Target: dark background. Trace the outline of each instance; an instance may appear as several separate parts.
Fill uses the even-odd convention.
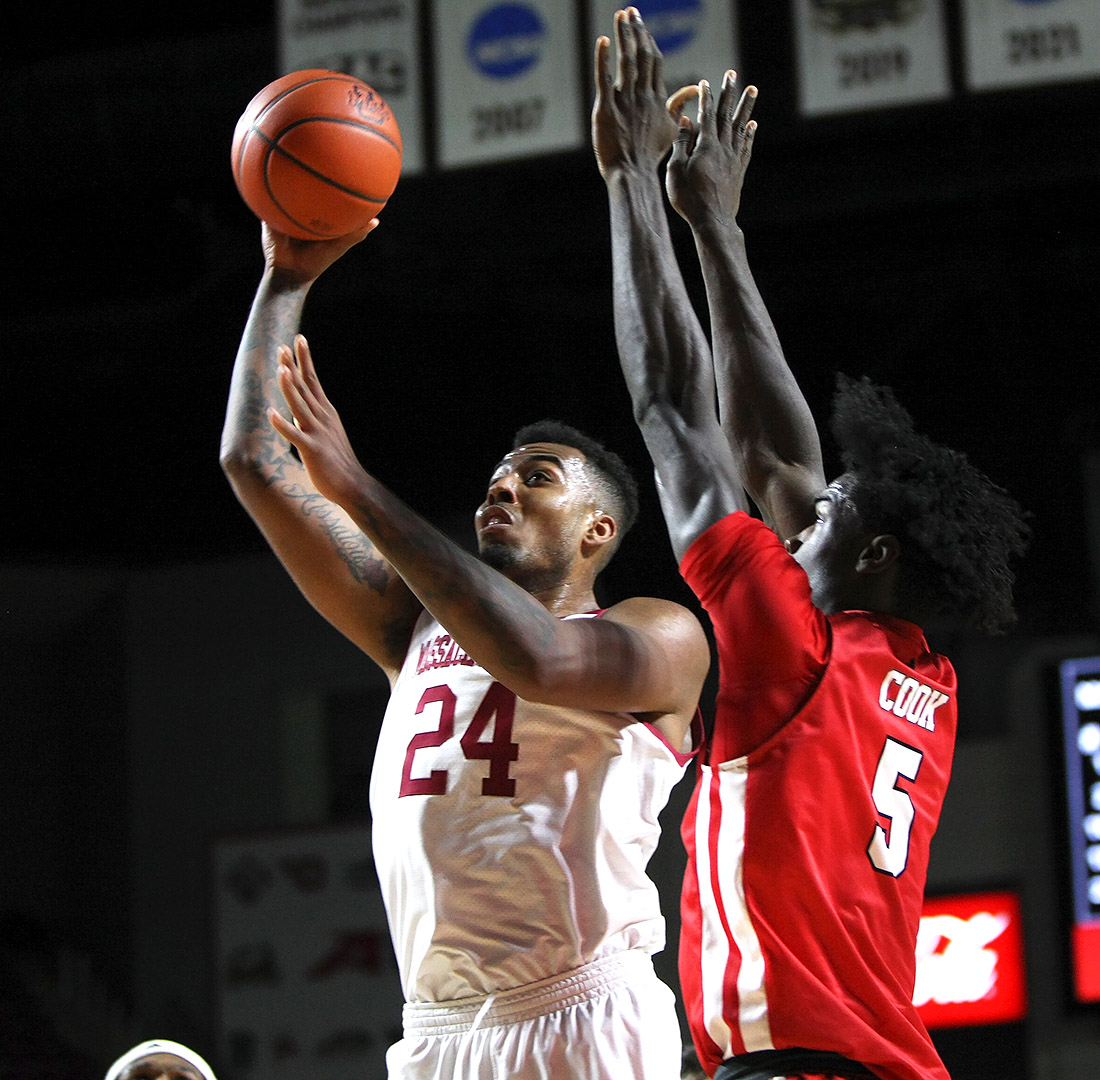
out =
[[[237,197],[227,163],[233,123],[253,93],[276,73],[272,7],[250,0],[211,14],[184,5],[121,9],[108,21],[91,6],[29,11],[24,46],[4,75],[9,278],[2,291],[6,346],[0,380],[11,459],[2,559],[126,564],[213,557],[262,547],[217,469],[217,446],[230,364],[261,266],[257,224]],[[810,121],[797,117],[787,5],[742,4],[740,32],[743,75],[760,86],[759,131],[741,214],[756,274],[791,360],[821,418],[837,368],[892,384],[926,431],[965,450],[1035,514],[1036,540],[1018,591],[1024,622],[1036,630],[1095,625],[1083,513],[1082,450],[1096,444],[1100,82],[979,95],[966,92],[959,69],[951,102]],[[365,462],[428,515],[477,505],[484,476],[518,424],[549,412],[595,431],[649,473],[614,361],[606,201],[595,166],[585,151],[508,165],[404,178],[369,242],[330,272],[311,296],[304,327]],[[692,292],[699,297],[691,247],[676,228]],[[639,534],[661,540],[654,499]],[[947,5],[956,58],[960,55],[957,7]]]
[[[253,94],[277,74],[273,5],[247,0],[219,5],[38,6],[22,12],[0,94],[6,200],[0,429],[8,450],[0,565],[56,570],[60,609],[85,575],[131,575],[146,586],[161,567],[210,567],[267,550],[225,483],[216,458],[231,364],[262,265],[258,224],[237,196],[228,167],[233,124]],[[982,95],[964,89],[957,2],[947,2],[956,90],[950,102],[809,121],[797,116],[789,5],[745,0],[739,18],[743,77],[760,85],[759,129],[740,214],[757,278],[797,375],[822,421],[837,370],[891,384],[929,434],[961,449],[1029,509],[1035,538],[1018,577],[1022,640],[1097,633],[1100,526],[1097,315],[1100,284],[1100,80]],[[510,164],[403,178],[374,235],[325,275],[310,297],[305,322],[323,377],[365,463],[420,511],[466,538],[489,471],[522,423],[550,414],[590,430],[621,451],[643,479],[644,514],[605,577],[605,602],[640,592],[688,597],[677,576],[614,355],[606,194],[588,151]],[[140,922],[143,899],[113,887],[130,873],[126,812],[151,782],[112,783],[110,769],[133,742],[133,688],[122,674],[132,629],[112,584],[107,602],[74,619],[47,649],[19,632],[31,615],[0,595],[8,715],[27,725],[1,786],[62,850],[114,844],[104,881],[85,866],[58,883],[91,882],[94,904],[74,888],[69,930],[108,912],[120,925],[102,930],[105,954]],[[1004,687],[968,713],[969,736],[1000,732]],[[675,219],[673,229],[693,296],[702,300],[690,239]],[[131,977],[124,947],[101,961],[124,998]],[[963,663],[960,668],[984,694],[1002,673],[999,664]],[[89,697],[100,729],[73,734],[71,703]],[[185,777],[165,776],[163,797],[191,815]],[[1018,1056],[1018,1039],[991,1032],[983,1052]],[[1058,776],[1037,775],[1033,787],[1054,789]],[[248,641],[226,638],[224,649],[247,651]]]

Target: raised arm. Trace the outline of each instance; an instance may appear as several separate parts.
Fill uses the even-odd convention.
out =
[[[674,252],[658,168],[676,136],[676,125],[667,111],[660,53],[635,8],[616,13],[617,75],[612,76],[609,38],[602,37],[597,41],[595,63],[596,98],[592,116],[593,148],[608,190],[612,246],[614,319],[619,358],[632,401],[634,415],[653,461],[659,496],[677,560],[701,532],[733,510],[748,508],[738,467],[719,428],[710,348],[687,292]]]
[[[709,662],[707,641],[695,617],[679,604],[641,597],[617,605],[602,619],[560,620],[530,593],[453,542],[409,508],[364,468],[351,447],[339,415],[323,391],[305,338],[296,339],[294,351],[282,349],[279,384],[290,407],[292,420],[272,408],[268,416],[275,429],[296,446],[315,486],[333,504],[340,505],[424,605],[479,664],[520,697],[545,703],[645,715],[678,743],[692,718]]]
[[[234,367],[221,446],[221,464],[237,496],[305,596],[324,617],[375,660],[392,679],[399,668],[420,606],[399,576],[343,510],[319,493],[289,443],[274,430],[267,415],[270,408],[287,409],[276,379],[280,349],[290,344],[299,328],[306,296],[316,277],[375,226],[374,221],[365,230],[339,240],[315,242],[297,241],[263,227],[265,270],[246,325]]]
[[[756,123],[750,119],[758,91],[750,86],[738,98],[733,71],[727,71],[716,106],[708,83],[678,91],[669,102],[674,116],[691,95],[699,94],[696,126],[683,117],[666,175],[670,202],[692,228],[707,292],[720,420],[731,450],[743,471],[745,485],[767,521],[784,538],[795,535],[814,520],[813,505],[824,484],[820,445],[813,417],[785,359],[778,337],[749,268],[744,235],[737,222],[743,181],[751,155]]]

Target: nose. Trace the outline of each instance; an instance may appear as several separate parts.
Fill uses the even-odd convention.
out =
[[[798,552],[813,532],[815,526],[811,525],[797,534],[785,540],[784,545],[787,551],[792,555]]]
[[[789,554],[795,554],[803,546],[805,542],[812,534],[817,524],[810,524],[797,534],[785,540],[784,545]]]
[[[490,506],[501,503],[513,503],[515,499],[515,479],[514,474],[506,474],[490,484],[486,498],[486,505]]]

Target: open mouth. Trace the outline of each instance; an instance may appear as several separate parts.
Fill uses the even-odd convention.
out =
[[[487,509],[481,514],[479,524],[479,532],[483,533],[500,531],[510,527],[513,523],[509,512],[501,507],[492,507]]]

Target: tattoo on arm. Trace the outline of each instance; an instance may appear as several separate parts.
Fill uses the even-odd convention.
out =
[[[302,488],[299,484],[287,483],[282,486],[283,493],[291,498],[301,500],[303,516],[315,518],[321,525],[330,540],[335,551],[347,566],[354,580],[369,587],[380,594],[384,593],[392,572],[388,562],[379,556],[367,537],[343,516],[335,511],[333,504],[316,492]]]
[[[279,404],[281,396],[271,363],[265,372],[250,371],[245,378],[240,421],[242,429],[256,440],[260,473],[267,486],[277,488],[284,497],[298,502],[304,517],[312,517],[320,524],[338,557],[344,562],[354,580],[382,595],[388,585],[392,571],[367,538],[350,524],[334,505],[313,489],[303,465],[290,446],[273,428],[268,417],[269,403]],[[258,348],[261,333],[254,329],[246,336],[246,348]],[[275,356],[275,342],[287,336],[271,333],[265,355]]]

